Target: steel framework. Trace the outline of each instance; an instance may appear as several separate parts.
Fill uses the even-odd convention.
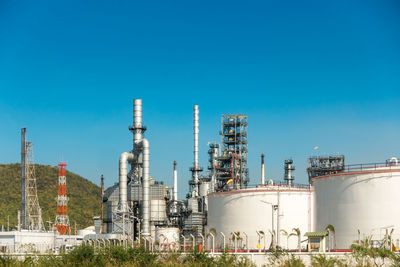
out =
[[[224,191],[234,189],[238,189],[246,187],[248,183],[247,155],[248,151],[247,146],[247,116],[240,114],[234,114],[232,115],[222,115],[221,120],[221,127],[222,129],[220,133],[222,141],[222,148],[221,155],[217,158],[216,175],[215,173],[217,183],[216,188],[217,191]]]
[[[71,234],[70,224],[68,214],[68,200],[67,193],[66,174],[66,170],[67,162],[58,162],[59,171],[58,186],[57,209],[57,213],[55,221],[55,225],[60,235]]]
[[[35,230],[40,231],[44,229],[44,227],[41,215],[41,210],[37,193],[37,189],[35,167],[33,157],[33,144],[30,142],[26,142],[26,171],[25,169],[26,177],[26,192],[25,190],[26,198],[26,228],[30,230]]]

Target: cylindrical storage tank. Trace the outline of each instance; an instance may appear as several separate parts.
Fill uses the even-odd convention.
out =
[[[391,166],[387,167],[376,167],[365,169],[354,170],[347,172],[312,178],[312,182],[315,192],[315,231],[324,231],[328,225],[332,225],[335,232],[331,239],[331,248],[334,248],[334,235],[336,236],[336,248],[341,249],[348,249],[354,241],[362,240],[366,238],[372,238],[372,240],[383,240],[387,229],[389,233],[394,229],[392,239],[396,245],[396,240],[400,239],[400,209],[396,208],[396,204],[399,198],[400,180],[400,166]]]
[[[223,249],[223,236],[221,232],[226,236],[226,243],[230,248],[234,248],[234,244],[232,240],[232,233],[239,233],[240,238],[237,247],[243,249],[269,249],[271,244],[272,214],[272,205],[279,205],[279,224],[278,223],[278,209],[274,213],[274,228],[276,233],[279,226],[280,242],[278,245],[285,249],[297,249],[299,236],[294,236],[294,228],[299,228],[300,232],[300,239],[304,240],[304,234],[312,230],[312,194],[309,186],[300,187],[296,186],[289,187],[285,185],[266,185],[262,187],[243,189],[238,191],[220,192],[212,193],[208,195],[208,201],[209,205],[208,216],[207,232],[213,232],[217,234],[215,240],[216,248]],[[302,242],[302,247],[305,248],[306,244]],[[247,234],[248,240],[245,239]]]
[[[208,192],[209,194],[210,182],[202,182],[200,185],[200,196],[207,196]]]
[[[150,203],[150,211],[151,209],[150,220],[153,222],[162,222],[166,220],[166,201],[164,200],[151,200]]]
[[[179,228],[173,227],[156,227],[156,241],[158,241],[160,243],[169,243],[169,244],[173,243],[177,244],[179,243],[179,239],[180,233]]]

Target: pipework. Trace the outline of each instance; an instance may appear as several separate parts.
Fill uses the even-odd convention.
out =
[[[128,211],[127,192],[127,186],[128,180],[127,176],[128,172],[127,171],[127,162],[133,162],[134,158],[134,154],[133,154],[129,152],[124,152],[120,154],[119,165],[119,208],[122,212],[126,212]]]

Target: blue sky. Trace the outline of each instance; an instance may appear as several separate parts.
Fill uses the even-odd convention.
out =
[[[200,109],[200,160],[203,167],[207,166],[207,141],[219,141],[220,114],[243,113],[249,116],[249,163],[251,184],[259,180],[259,155],[265,152],[267,178],[282,179],[284,158],[292,157],[296,165],[296,182],[307,183],[306,160],[309,155],[345,153],[347,163],[382,162],[392,156],[400,156],[399,119],[400,93],[400,3],[396,1],[141,1],[22,1],[0,0],[0,163],[19,162],[21,127],[28,127],[28,137],[35,145],[35,162],[55,166],[60,159],[68,162],[68,169],[98,183],[101,174],[105,175],[107,187],[117,181],[119,153],[130,149],[132,140],[128,127],[132,122],[132,98],[143,98],[144,122],[148,129],[146,135],[151,143],[151,175],[172,185],[172,161],[178,160],[180,198],[188,190],[189,168],[192,163],[192,105],[198,104]],[[312,149],[319,145],[317,152]]]

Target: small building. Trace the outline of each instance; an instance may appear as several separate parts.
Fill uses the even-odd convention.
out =
[[[3,253],[38,253],[57,252],[60,248],[68,246],[73,246],[81,244],[83,237],[75,235],[59,235],[57,231],[51,232],[42,232],[34,231],[23,230],[19,231],[14,231],[0,232],[0,251]]]
[[[308,251],[311,252],[325,252],[326,248],[325,247],[325,238],[328,234],[328,232],[306,232],[304,236],[308,237]]]

